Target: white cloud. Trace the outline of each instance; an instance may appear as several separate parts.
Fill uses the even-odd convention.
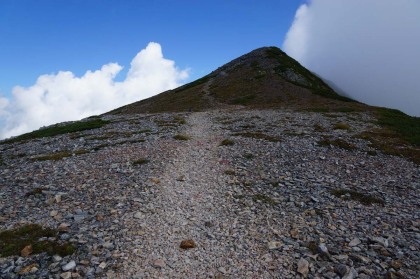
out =
[[[11,100],[0,96],[0,139],[28,132],[43,126],[65,121],[76,120],[89,116],[99,114],[113,109],[154,95],[163,91],[177,87],[188,77],[188,70],[181,70],[176,67],[174,61],[168,60],[163,57],[161,46],[157,43],[149,43],[147,47],[139,52],[131,62],[131,66],[124,81],[116,83],[115,78],[123,67],[115,63],[110,63],[103,66],[100,70],[88,71],[81,77],[77,77],[70,71],[61,71],[56,74],[40,76],[34,85],[26,88],[17,86],[13,89],[13,95]]]
[[[420,10],[420,0],[312,0],[300,7],[296,13],[294,22],[289,30],[283,45],[284,50],[306,67],[335,84],[354,98],[369,104],[397,108],[409,114],[420,116],[420,57],[418,53],[420,48],[420,18],[417,14]]]

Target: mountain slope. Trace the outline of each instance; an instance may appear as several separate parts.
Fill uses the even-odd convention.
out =
[[[125,114],[151,112],[199,111],[211,108],[223,107],[229,105],[244,105],[254,107],[302,106],[312,106],[322,104],[327,104],[332,107],[337,106],[343,106],[343,102],[352,103],[351,106],[359,106],[356,102],[346,97],[340,96],[321,79],[306,69],[279,49],[275,47],[262,47],[242,56],[228,63],[209,74],[195,81],[175,89],[164,92],[156,96],[113,110],[110,114]]]

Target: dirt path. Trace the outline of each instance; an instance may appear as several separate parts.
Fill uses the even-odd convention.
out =
[[[215,240],[208,230],[219,223],[217,219],[225,206],[221,189],[222,185],[218,179],[221,174],[217,154],[217,149],[220,142],[220,136],[217,130],[214,130],[207,113],[193,113],[188,120],[188,127],[185,133],[192,138],[182,144],[176,152],[176,156],[168,159],[165,172],[159,178],[160,195],[154,204],[155,214],[141,215],[140,222],[145,234],[139,245],[138,258],[127,261],[129,276],[148,277],[157,277],[186,278],[215,276],[222,265],[221,261],[225,258],[224,244]],[[197,247],[193,249],[185,250],[179,248],[181,240],[191,239],[196,243]]]

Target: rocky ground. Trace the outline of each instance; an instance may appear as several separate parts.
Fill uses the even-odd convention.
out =
[[[1,144],[0,187],[0,230],[12,229],[25,224],[36,224],[60,230],[57,241],[72,243],[78,250],[69,256],[41,254],[0,258],[0,278],[347,278],[417,278],[420,271],[419,253],[420,233],[419,205],[420,167],[402,158],[383,154],[357,135],[375,128],[371,116],[363,113],[329,113],[274,111],[221,110],[201,113],[103,116],[112,122],[99,129],[34,140],[26,143]]]

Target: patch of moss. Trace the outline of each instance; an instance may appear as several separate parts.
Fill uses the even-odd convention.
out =
[[[251,94],[249,95],[248,95],[236,98],[232,100],[232,104],[241,105],[245,105],[249,103],[256,98],[256,96]]]
[[[335,196],[340,198],[344,200],[352,200],[357,201],[365,205],[371,205],[375,203],[383,206],[385,203],[383,199],[367,194],[366,194],[352,190],[344,189],[336,189],[331,191],[331,193]]]
[[[251,138],[260,139],[272,142],[280,142],[281,140],[280,138],[272,136],[257,132],[243,132],[239,133],[234,133],[233,136],[239,136]]]
[[[32,245],[33,250],[32,254],[37,254],[45,252],[51,255],[57,254],[61,256],[66,256],[74,253],[76,249],[74,246],[67,242],[63,242],[47,240],[39,240],[42,238],[56,237],[59,233],[57,231],[49,228],[44,228],[36,224],[29,224],[12,230],[8,230],[0,232],[0,256],[3,257],[15,255],[19,255],[24,247]]]
[[[186,135],[176,134],[178,135],[173,136],[174,139],[179,140],[186,141],[190,139],[190,137]]]
[[[33,161],[39,161],[56,160],[60,160],[67,157],[71,157],[72,155],[73,154],[67,151],[60,151],[62,152],[58,152],[45,155],[39,156],[32,158]]]
[[[224,139],[220,144],[220,146],[230,146],[234,145],[234,141],[229,139]]]
[[[145,129],[135,132],[138,134],[146,133],[150,133],[153,131],[150,129]]]
[[[324,132],[326,130],[323,126],[318,123],[317,123],[313,125],[314,131],[320,132]]]
[[[337,139],[331,140],[327,138],[325,138],[317,142],[318,144],[319,145],[328,147],[332,145],[343,149],[351,151],[352,150],[356,150],[357,148],[357,147],[341,139]]]
[[[247,153],[243,154],[243,157],[246,159],[250,160],[254,158],[254,155],[250,153]]]
[[[133,161],[133,165],[141,165],[146,164],[150,162],[150,160],[143,158]]]
[[[44,128],[12,138],[2,141],[2,143],[6,144],[46,137],[52,137],[58,135],[77,132],[94,129],[100,128],[109,123],[111,121],[106,121],[98,118],[94,118],[86,121],[82,121],[74,122],[67,124],[60,124]]]
[[[409,116],[398,110],[392,109],[383,108],[379,108],[377,111],[379,115],[378,120],[378,124],[385,127],[389,128],[400,135],[403,139],[417,146],[420,146],[420,117],[413,117]]]
[[[227,175],[235,175],[235,171],[230,169],[229,170],[225,170],[224,174],[225,173]]]
[[[347,130],[351,129],[350,128],[350,126],[346,123],[342,122],[338,122],[340,123],[336,123],[334,126],[334,129]]]
[[[36,187],[38,188],[35,188],[31,191],[26,193],[25,196],[26,197],[41,195],[43,190],[43,188],[42,188]]]

